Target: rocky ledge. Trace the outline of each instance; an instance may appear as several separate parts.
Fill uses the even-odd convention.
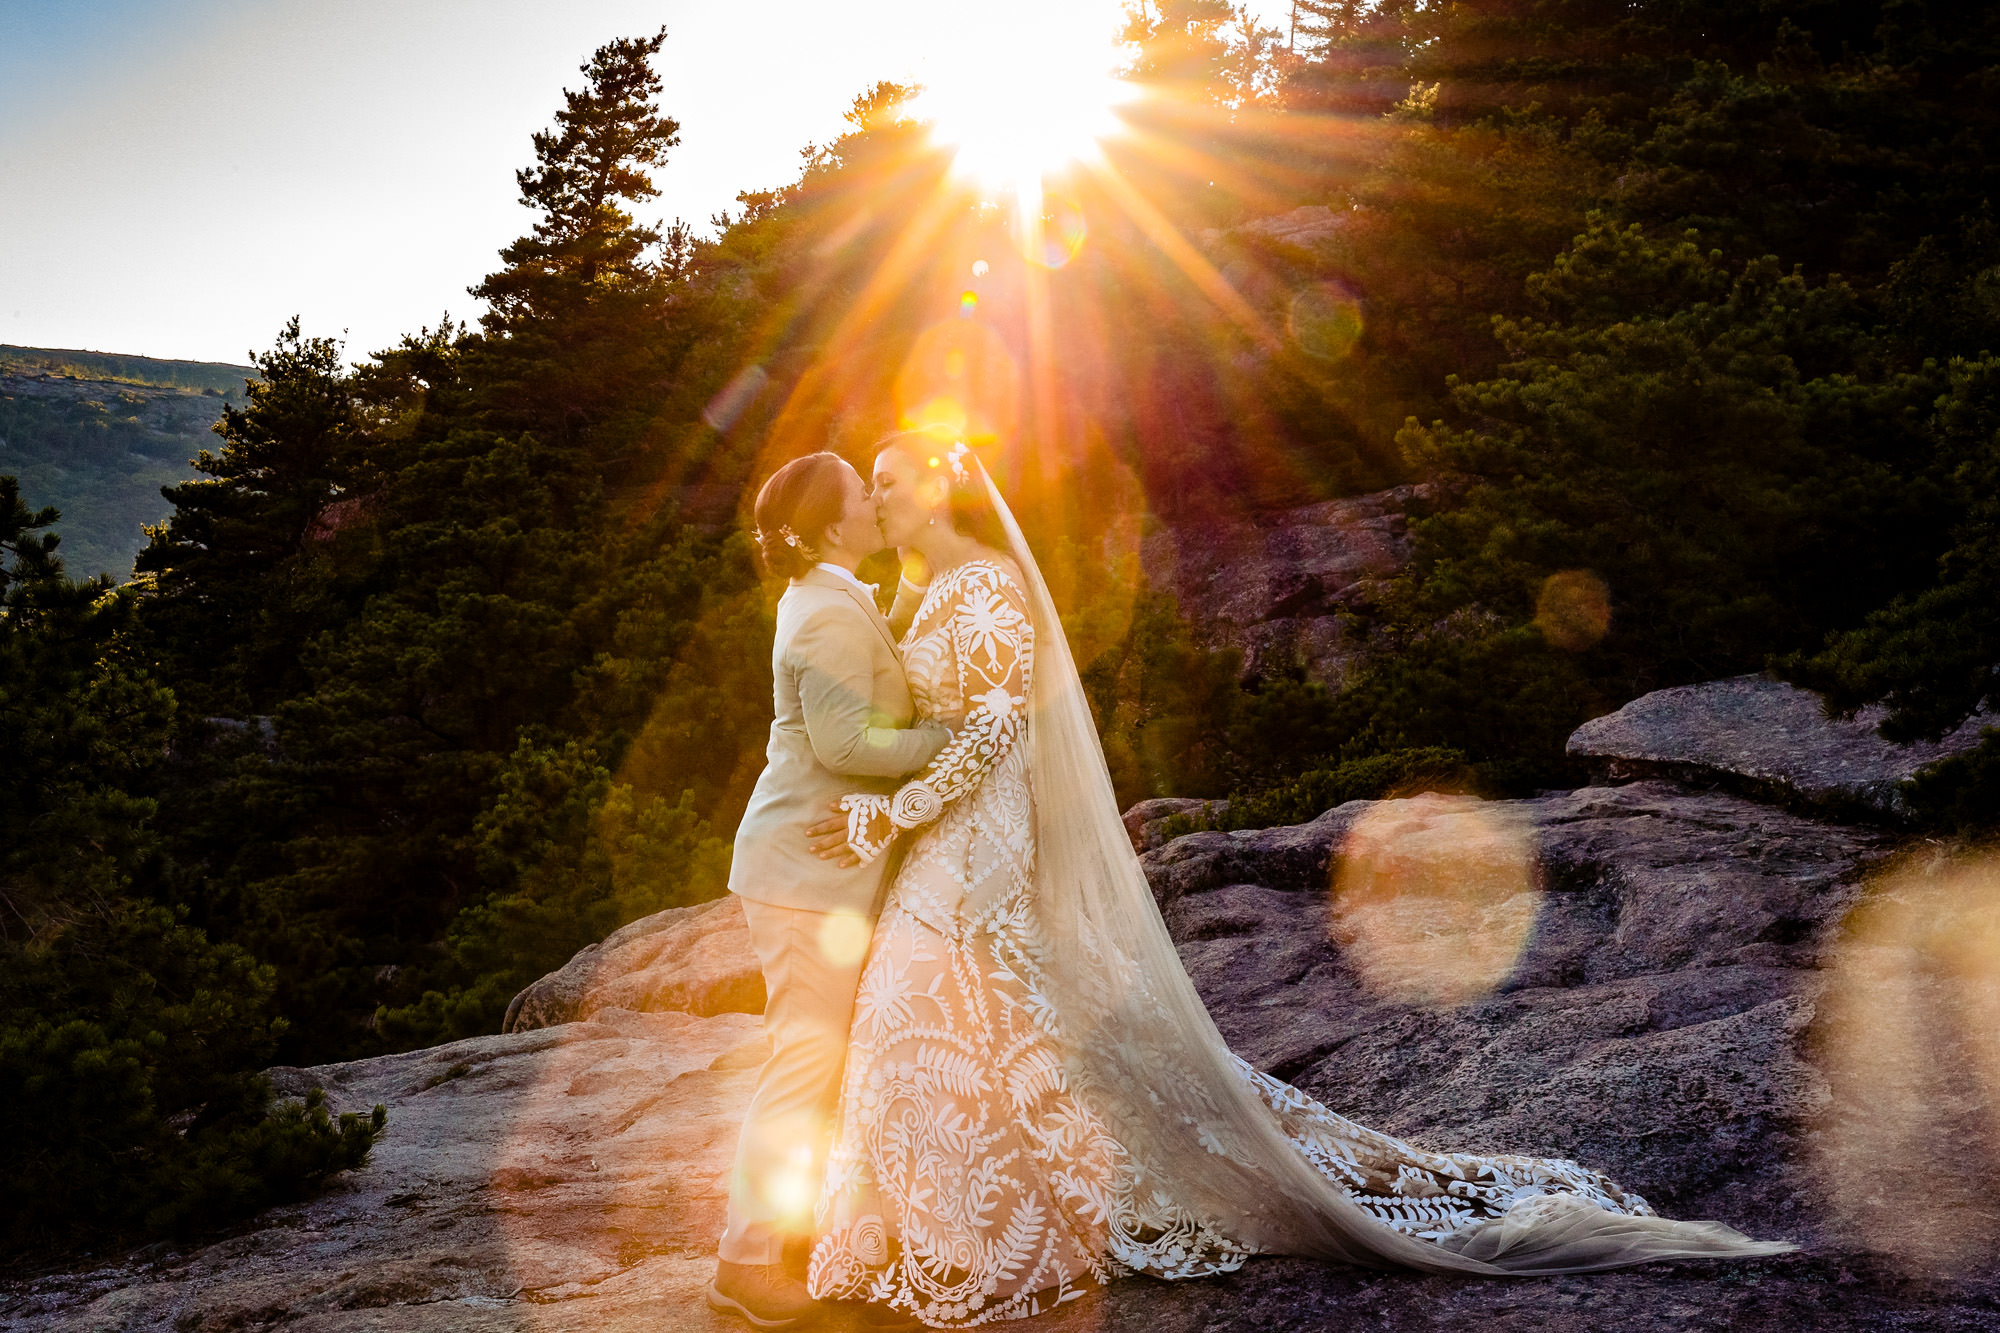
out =
[[[1885,740],[1877,730],[1887,711],[1879,705],[1865,708],[1850,719],[1828,718],[1818,695],[1768,676],[1755,674],[1653,692],[1579,728],[1568,741],[1568,754],[1586,761],[1601,780],[1667,777],[1850,817],[1896,819],[1906,814],[1901,785],[1925,766],[1979,746],[1986,717],[1973,718],[1939,741],[1898,744]]]
[[[1435,1148],[1562,1154],[1603,1168],[1671,1215],[1708,1217],[1804,1246],[1802,1254],[1752,1262],[1671,1264],[1585,1277],[1476,1282],[1263,1259],[1225,1278],[1182,1283],[1129,1280],[1037,1324],[1055,1333],[1304,1330],[1935,1330],[2000,1328],[1999,1230],[1985,1173],[2000,1152],[1992,1092],[1995,910],[1976,894],[1955,937],[1934,909],[1964,883],[1928,869],[1893,829],[1657,778],[1507,802],[1436,796],[1349,804],[1298,827],[1186,835],[1144,855],[1148,876],[1194,980],[1235,1048],[1345,1114]],[[387,1102],[390,1126],[369,1164],[308,1205],[274,1211],[232,1237],[6,1287],[2,1329],[735,1329],[701,1304],[735,1132],[763,1048],[753,1015],[634,1010],[638,1004],[708,1004],[747,963],[724,906],[637,922],[524,996],[514,1019],[550,1025],[347,1065],[275,1072],[286,1090],[323,1085],[338,1108]],[[835,1311],[825,1327],[855,1328],[851,1312]]]
[[[585,1020],[606,1009],[646,1012],[679,1011],[705,1016],[731,1012],[761,1014],[765,1001],[764,979],[752,949],[740,901],[730,896],[714,902],[662,911],[634,921],[578,952],[566,966],[528,986],[512,1000],[501,1026],[510,1033]]]

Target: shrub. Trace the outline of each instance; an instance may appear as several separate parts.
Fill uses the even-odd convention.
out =
[[[1164,827],[1169,838],[1196,831],[1275,827],[1306,822],[1349,801],[1377,798],[1443,786],[1463,787],[1471,784],[1471,771],[1462,752],[1442,747],[1427,747],[1354,758],[1310,770],[1277,785],[1233,795],[1215,815],[1174,815]]]

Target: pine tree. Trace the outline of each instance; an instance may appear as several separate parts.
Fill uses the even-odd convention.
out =
[[[658,228],[638,222],[626,207],[658,196],[650,174],[679,142],[679,123],[661,114],[656,101],[663,85],[649,63],[665,41],[665,29],[650,37],[621,39],[603,45],[581,69],[588,81],[583,91],[567,91],[554,129],[533,136],[537,164],[516,173],[522,203],[537,214],[532,230],[500,252],[507,265],[470,290],[491,305],[481,321],[490,425],[502,430],[535,430],[547,443],[587,447],[570,465],[593,471],[617,460],[632,431],[604,433],[657,378],[656,348],[632,332],[660,325],[667,285],[652,253],[663,239]]]
[[[180,911],[148,900],[139,881],[163,850],[149,789],[163,764],[175,703],[138,651],[133,589],[114,589],[107,578],[71,581],[56,553],[55,510],[30,511],[13,477],[0,477],[0,755],[0,1038],[0,1241],[15,1255],[59,1244],[211,1223],[299,1194],[364,1157],[383,1121],[349,1116],[336,1123],[319,1103],[270,1109],[271,1087],[253,1072],[269,1058],[278,1028],[268,1010],[272,977],[241,949],[212,941]]]
[[[360,453],[354,386],[334,339],[304,337],[294,316],[269,352],[252,354],[261,376],[248,384],[245,407],[226,407],[214,430],[224,441],[219,452],[202,450],[193,465],[204,477],[162,490],[175,511],[154,529],[134,566],[151,586],[147,619],[190,704],[201,711],[241,716],[263,712],[300,684],[299,654],[306,638],[338,620],[337,604],[326,596],[325,569],[313,560],[309,541],[331,504],[344,498],[355,502],[374,480]]]
[[[1988,355],[1950,363],[1950,390],[1937,400],[1933,422],[1961,509],[1931,585],[1898,596],[1854,630],[1833,637],[1821,654],[1786,664],[1799,679],[1826,689],[1831,704],[1846,711],[1881,700],[1891,709],[1881,730],[1892,740],[1940,737],[1983,709],[1988,719],[2000,708],[2000,357]],[[1916,786],[1914,806],[1923,814],[1949,826],[1990,831],[2000,823],[2000,728],[1987,726],[1982,746],[1925,774]]]

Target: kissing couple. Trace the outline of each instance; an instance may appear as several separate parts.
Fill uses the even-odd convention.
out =
[[[1045,582],[1005,502],[970,448],[909,432],[882,441],[870,484],[835,453],[790,461],[761,487],[754,512],[762,561],[790,583],[778,605],[773,660],[775,715],[764,769],[737,834],[731,876],[766,980],[770,1056],[760,1072],[739,1146],[710,1304],[770,1330],[803,1323],[823,1300],[861,1303],[864,1324],[956,1327],[1037,1315],[1126,1273],[1185,1279],[1233,1270],[1258,1253],[1486,1276],[1585,1272],[1679,1257],[1769,1256],[1795,1247],[1751,1239],[1718,1222],[1666,1220],[1601,1174],[1569,1160],[1430,1152],[1351,1122],[1231,1053],[1186,975],[1124,828],[1082,684]],[[903,579],[889,619],[853,571],[887,545],[929,566],[927,586]]]

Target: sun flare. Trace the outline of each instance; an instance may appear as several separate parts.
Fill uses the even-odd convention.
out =
[[[955,171],[993,194],[1039,195],[1041,180],[1073,162],[1093,159],[1101,142],[1122,130],[1118,108],[1134,96],[1134,85],[1117,78],[1116,18],[1098,5],[1023,3],[1006,6],[981,6],[979,21],[967,23],[959,54],[928,76],[924,91],[910,106],[915,115],[931,123],[933,136],[953,152]]]

